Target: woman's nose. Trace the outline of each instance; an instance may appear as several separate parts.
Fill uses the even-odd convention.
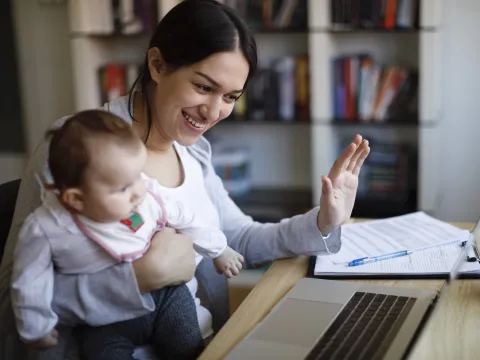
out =
[[[211,122],[217,121],[219,119],[221,111],[222,99],[218,99],[215,97],[208,103],[201,106],[200,109],[200,114],[203,120]]]

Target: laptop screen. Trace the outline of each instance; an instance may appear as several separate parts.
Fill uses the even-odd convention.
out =
[[[480,236],[480,218],[479,218],[476,223],[472,231],[473,239],[475,241],[477,241]]]
[[[469,240],[462,243],[462,249],[459,254],[450,272],[448,277],[447,282],[450,283],[456,279],[462,267],[466,261],[469,251],[469,249],[472,245],[472,237],[470,237]]]
[[[457,278],[460,271],[467,258],[468,258],[470,253],[476,255],[476,252],[473,250],[477,243],[477,239],[480,235],[480,217],[476,223],[470,234],[468,241],[464,242],[464,245],[457,258],[450,272],[449,277],[447,281],[450,283]]]

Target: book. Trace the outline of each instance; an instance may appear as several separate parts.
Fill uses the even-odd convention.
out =
[[[418,27],[420,0],[331,0],[330,10],[330,16],[333,29],[340,30],[346,30],[354,28],[395,30],[396,29],[410,29]]]
[[[424,277],[442,277],[448,275],[462,250],[462,244],[470,239],[472,233],[436,219],[420,211],[414,213],[390,218],[343,225],[341,237],[342,241],[342,249],[336,254],[312,257],[309,269],[309,275],[316,277],[385,277],[390,278],[403,277],[409,278]],[[348,262],[357,259],[384,255],[404,250],[410,250],[408,255],[357,266],[349,266]],[[474,276],[480,276],[480,261],[468,262],[466,261],[459,272]]]

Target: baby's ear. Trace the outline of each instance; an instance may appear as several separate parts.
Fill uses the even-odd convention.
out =
[[[84,206],[83,193],[80,188],[69,188],[67,189],[62,191],[60,197],[63,203],[72,209],[78,212],[82,212],[84,210]]]

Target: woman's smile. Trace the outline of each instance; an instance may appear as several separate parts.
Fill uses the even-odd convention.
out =
[[[183,111],[182,110],[182,114],[190,126],[191,127],[198,131],[202,131],[206,129],[207,125],[202,123],[197,119]]]

